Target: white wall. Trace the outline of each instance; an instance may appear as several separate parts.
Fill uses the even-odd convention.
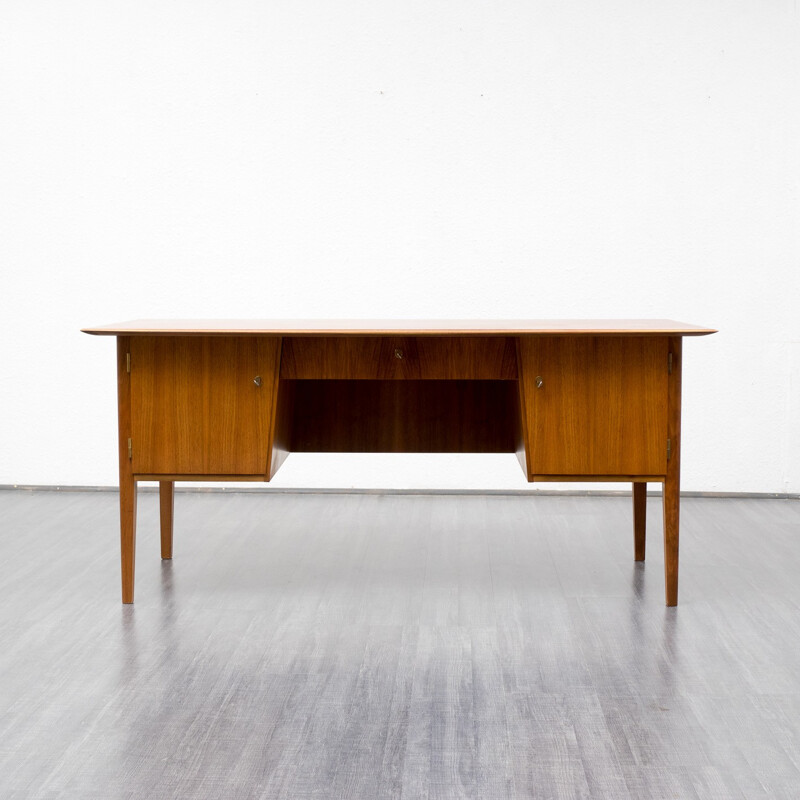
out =
[[[800,25],[794,0],[625,0],[332,2],[231,0],[206,1],[0,0],[0,483],[116,484],[114,340],[82,336],[79,327],[140,317],[666,317],[720,328],[719,335],[685,342],[683,484],[685,489],[800,492]],[[275,485],[527,487],[513,457],[355,457],[345,460],[292,456]]]

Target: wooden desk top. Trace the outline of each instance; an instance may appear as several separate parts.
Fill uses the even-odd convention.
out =
[[[647,319],[545,320],[401,320],[397,319],[375,320],[302,320],[280,319],[242,320],[173,320],[143,319],[85,328],[82,332],[100,335],[170,335],[193,336],[268,335],[304,336],[377,335],[475,336],[488,335],[599,335],[637,336],[648,335],[692,336],[716,333],[714,329],[668,320]]]

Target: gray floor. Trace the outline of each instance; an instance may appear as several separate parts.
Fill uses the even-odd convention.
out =
[[[1,491],[0,513],[0,798],[42,798],[226,798],[615,798],[800,798],[800,502],[791,500],[684,499],[679,608],[664,608],[659,500],[649,499],[648,562],[633,564],[629,498],[612,497],[177,494],[175,560],[161,563],[158,553],[156,494],[140,496],[136,606],[120,606],[116,494]]]

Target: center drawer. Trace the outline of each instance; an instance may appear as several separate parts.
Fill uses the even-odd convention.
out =
[[[484,336],[476,337],[413,336],[409,337],[381,336],[322,336],[318,337],[283,337],[280,377],[286,379],[362,379],[382,380],[393,379],[515,380],[517,376],[516,343],[513,337]]]

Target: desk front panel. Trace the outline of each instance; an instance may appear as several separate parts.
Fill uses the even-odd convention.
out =
[[[666,473],[668,337],[653,336],[391,337],[293,337],[239,336],[222,337],[138,336],[130,338],[132,466],[137,475],[272,476],[289,451],[449,452],[518,452],[528,479],[550,476],[661,476]]]

